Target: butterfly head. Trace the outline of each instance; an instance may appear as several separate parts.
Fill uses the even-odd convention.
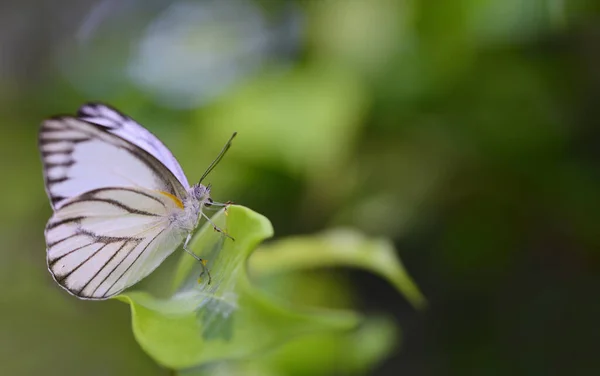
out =
[[[210,192],[211,188],[210,184],[206,186],[205,186],[201,184],[197,184],[193,186],[192,186],[190,190],[191,195],[199,202],[201,206],[208,205],[212,204],[212,199],[210,197]]]

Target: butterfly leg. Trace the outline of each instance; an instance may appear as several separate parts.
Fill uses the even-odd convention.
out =
[[[201,211],[201,215],[212,225],[214,230],[220,233],[229,238],[233,241],[235,241],[235,239],[220,228],[207,216],[202,212]]]
[[[211,281],[211,277],[210,272],[206,266],[207,262],[207,260],[201,258],[188,249],[188,245],[191,239],[191,233],[189,233],[184,243],[183,247],[184,251],[191,255],[193,257],[198,261],[199,261],[202,266],[203,269],[198,278],[199,283],[201,278],[205,272],[208,276],[208,283],[206,284],[210,285]]]
[[[224,203],[212,201],[212,198],[211,201],[205,204],[204,206],[209,207],[213,206],[218,207],[224,207],[226,208],[231,205],[236,204],[232,201],[228,201]]]
[[[229,215],[227,210],[229,206],[234,204],[234,202],[232,201],[228,201],[224,203],[216,202],[215,202],[211,200],[209,203],[205,204],[205,208],[211,209],[214,210],[221,210],[221,207],[224,211],[225,216]]]

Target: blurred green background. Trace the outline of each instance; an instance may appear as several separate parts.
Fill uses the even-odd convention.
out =
[[[344,0],[76,1],[46,2],[26,0],[19,2],[0,1],[0,222],[0,368],[3,374],[169,375],[144,354],[132,337],[127,306],[115,301],[98,303],[77,301],[55,285],[45,267],[43,228],[51,212],[44,192],[36,134],[41,120],[57,113],[74,113],[80,104],[94,99],[107,102],[136,119],[161,138],[177,156],[191,182],[198,178],[232,132],[240,133],[226,158],[210,177],[216,201],[232,200],[266,215],[274,224],[276,237],[309,234],[332,227],[347,226],[392,239],[407,268],[431,303],[425,312],[416,312],[386,281],[362,271],[332,270],[335,281],[314,287],[320,301],[354,300],[362,312],[392,315],[402,331],[402,341],[388,357],[361,374],[378,375],[586,375],[599,374],[600,260],[600,201],[595,198],[600,190],[600,21],[597,2],[582,0]],[[281,375],[293,374],[294,364],[280,366]],[[317,341],[313,346],[339,346]],[[343,366],[332,374],[346,375]]]

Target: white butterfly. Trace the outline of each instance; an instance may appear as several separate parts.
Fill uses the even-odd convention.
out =
[[[82,299],[106,299],[117,294],[141,280],[156,268],[186,239],[184,249],[200,261],[198,257],[187,250],[187,245],[201,215],[208,219],[201,209],[212,204],[209,187],[200,183],[220,160],[231,144],[234,134],[197,184],[190,186],[180,166],[172,154],[154,135],[130,118],[104,104],[84,104],[75,116],[60,116],[44,120],[39,135],[39,146],[42,157],[46,191],[54,211],[45,229],[48,268],[56,282],[72,294]]]

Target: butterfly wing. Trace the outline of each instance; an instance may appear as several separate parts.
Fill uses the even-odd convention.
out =
[[[42,156],[46,189],[52,205],[55,210],[61,207],[67,200],[99,188],[116,187],[138,187],[165,192],[180,198],[186,197],[187,192],[186,188],[171,170],[149,152],[126,139],[111,132],[106,126],[93,123],[78,118],[66,116],[49,119],[43,122],[39,137],[39,146]]]
[[[182,209],[170,196],[149,189],[137,188],[100,188],[63,202],[60,208],[55,211],[46,228],[47,254],[48,269],[58,283],[72,294],[85,299],[105,299],[115,295],[147,276],[169,255],[179,246],[185,234],[170,224],[171,215]]]
[[[80,107],[77,114],[80,119],[105,127],[110,132],[134,144],[149,153],[167,167],[185,188],[189,188],[189,184],[183,171],[176,159],[166,146],[150,132],[132,119],[109,106],[98,103],[89,103]]]

